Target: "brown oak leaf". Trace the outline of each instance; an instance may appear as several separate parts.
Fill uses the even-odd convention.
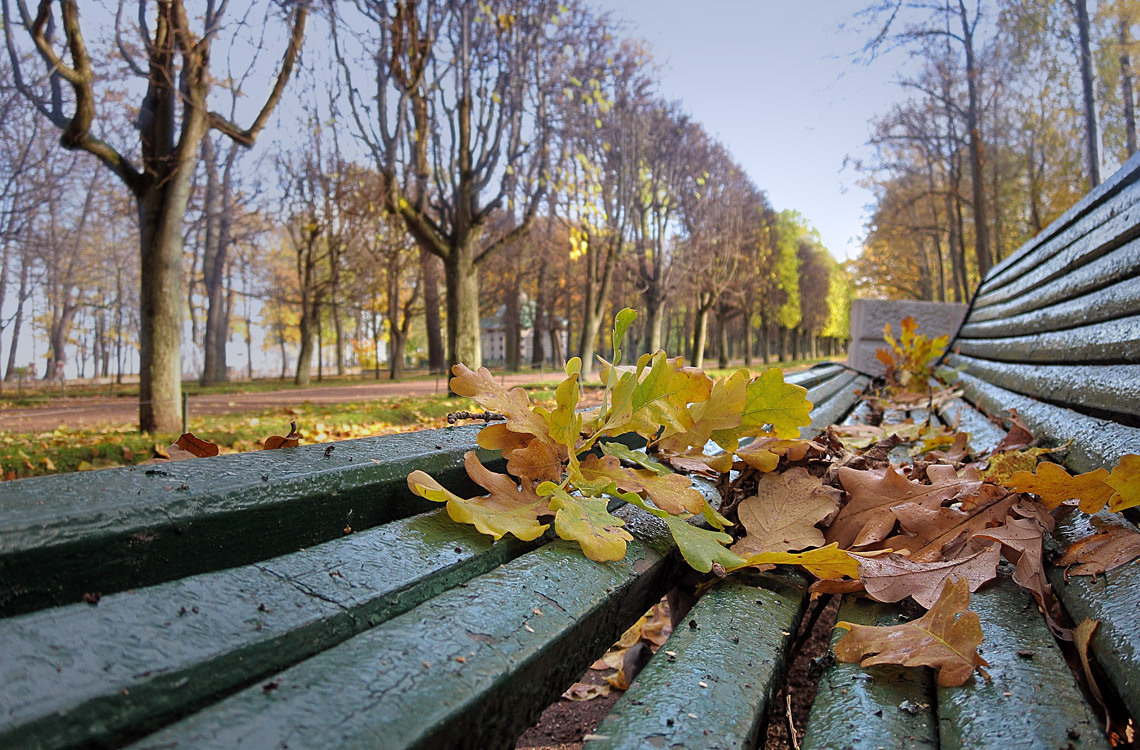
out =
[[[927,613],[917,620],[893,626],[866,626],[841,621],[836,625],[849,631],[834,647],[837,660],[844,662],[858,662],[864,667],[882,664],[931,667],[937,670],[937,681],[940,686],[959,686],[969,681],[974,671],[989,664],[976,651],[983,639],[978,614],[967,610],[971,596],[966,578],[946,583],[941,595]]]
[[[581,473],[588,479],[603,477],[614,480],[619,489],[628,492],[635,492],[650,499],[655,506],[674,515],[684,513],[701,513],[706,503],[703,495],[693,487],[690,479],[677,473],[660,476],[648,470],[623,467],[617,457],[589,455],[581,463]]]
[[[877,470],[863,471],[843,467],[839,471],[840,481],[851,497],[828,530],[827,542],[838,542],[841,548],[865,546],[886,539],[894,527],[897,518],[891,510],[897,506],[922,503],[923,507],[935,507],[961,493],[974,491],[981,484],[975,470],[966,470],[960,478],[950,466],[929,466],[928,475],[933,483],[928,485],[910,481],[889,465],[883,473]]]
[[[1020,498],[1001,487],[986,484],[980,487],[975,493],[959,498],[958,507],[944,507],[932,498],[921,503],[909,503],[892,508],[903,533],[888,538],[883,545],[893,549],[909,551],[911,560],[923,562],[942,560],[959,554],[973,535],[981,530],[1001,524]]]
[[[1066,577],[1070,574],[1095,576],[1120,567],[1140,556],[1140,533],[1129,527],[1113,525],[1101,529],[1089,536],[1075,542],[1066,549],[1063,554],[1054,561],[1054,565],[1066,568]]]
[[[541,480],[560,481],[562,477],[563,463],[563,452],[558,449],[561,447],[538,438],[533,438],[523,447],[503,452],[508,459],[507,470],[511,475],[530,480]]]
[[[948,561],[921,563],[893,553],[877,557],[862,559],[859,564],[859,577],[871,598],[883,602],[897,602],[908,596],[925,608],[930,609],[937,600],[947,581],[961,578],[968,581],[970,592],[976,591],[983,584],[995,578],[1000,557],[998,545],[991,546],[972,555]]]
[[[738,517],[748,534],[731,547],[732,552],[743,557],[749,557],[764,552],[782,552],[822,546],[824,542],[824,534],[815,525],[834,513],[839,501],[839,491],[824,484],[802,467],[796,467],[783,472],[762,474],[759,478],[755,495],[743,500],[738,507]]]

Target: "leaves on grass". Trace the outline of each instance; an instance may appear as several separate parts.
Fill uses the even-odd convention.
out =
[[[1102,468],[1074,476],[1070,475],[1064,468],[1057,464],[1047,462],[1039,465],[1035,474],[1024,471],[1013,474],[1006,486],[1019,492],[1028,492],[1038,496],[1041,502],[1048,510],[1052,510],[1068,500],[1078,499],[1080,511],[1092,514],[1101,510],[1114,493],[1115,489],[1104,481],[1109,477],[1109,472]]]
[[[964,578],[946,583],[940,596],[927,613],[917,620],[893,626],[864,626],[841,621],[836,625],[849,631],[835,646],[834,651],[839,662],[859,662],[864,667],[882,664],[931,667],[937,670],[937,681],[940,686],[959,686],[969,681],[974,671],[988,665],[976,650],[983,640],[979,616],[968,610],[970,595],[968,581]]]
[[[970,556],[945,561],[926,563],[916,562],[897,554],[891,554],[863,559],[858,566],[858,575],[870,597],[880,602],[897,602],[909,596],[920,605],[928,609],[937,601],[947,582],[962,579],[967,581],[971,592],[996,577],[1000,554],[997,546],[993,545]]]
[[[759,477],[756,495],[742,501],[737,510],[741,522],[748,534],[731,548],[735,554],[747,557],[764,552],[783,552],[821,546],[824,542],[823,532],[815,526],[836,511],[840,493],[801,467],[794,467],[784,472],[763,474]]]
[[[1118,568],[1140,556],[1140,534],[1133,528],[1115,525],[1110,525],[1100,529],[1096,532],[1073,543],[1054,562],[1054,566],[1066,568],[1066,576],[1071,574],[1096,576]]]
[[[291,420],[289,433],[285,436],[271,436],[265,439],[263,443],[263,448],[267,450],[294,447],[299,446],[299,435],[296,428],[296,422]]]

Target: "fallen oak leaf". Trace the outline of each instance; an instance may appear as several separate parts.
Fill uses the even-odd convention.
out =
[[[172,448],[176,447],[182,451],[189,453],[194,457],[211,457],[219,455],[219,445],[199,438],[190,433],[183,433],[171,447]],[[171,459],[175,460],[172,454]]]
[[[271,436],[265,439],[263,443],[263,448],[269,450],[282,448],[297,447],[299,444],[299,433],[297,433],[296,425],[296,421],[290,421],[290,432],[285,437],[277,436]]]
[[[864,667],[882,664],[931,667],[937,670],[937,682],[941,687],[960,686],[968,682],[976,669],[989,679],[982,668],[989,665],[976,650],[983,640],[978,614],[968,610],[970,595],[968,583],[964,578],[946,583],[940,596],[927,613],[917,620],[892,626],[864,626],[842,621],[835,625],[848,631],[834,646],[836,657],[840,662],[857,663]]]
[[[1011,509],[1017,505],[1021,497],[997,485],[982,484],[976,493],[961,498],[956,507],[944,507],[933,499],[919,503],[909,503],[893,507],[892,511],[904,533],[889,537],[883,544],[896,550],[910,552],[910,559],[922,562],[932,562],[956,555],[975,533],[1002,523]]]
[[[992,451],[996,453],[1024,449],[1029,447],[1036,438],[1020,418],[1015,408],[1009,410],[1011,426],[1008,432]]]
[[[1104,482],[1109,476],[1108,470],[1101,468],[1075,476],[1071,475],[1060,465],[1047,461],[1037,466],[1036,473],[1022,471],[1014,473],[1005,486],[1019,492],[1026,492],[1039,496],[1041,503],[1051,511],[1069,499],[1078,499],[1080,511],[1091,514],[1101,511],[1115,492],[1114,488]]]
[[[671,473],[660,475],[646,469],[632,469],[622,466],[617,457],[588,455],[581,463],[580,471],[587,480],[609,479],[614,481],[618,488],[626,492],[635,492],[650,499],[655,506],[671,514],[691,513],[696,514],[702,513],[707,502],[703,495],[693,487],[691,481],[682,475]]]
[[[1010,515],[1002,526],[978,532],[975,537],[999,542],[1004,557],[1015,564],[1012,580],[1032,594],[1052,631],[1059,638],[1067,641],[1072,640],[1072,632],[1060,622],[1059,608],[1044,570],[1043,559],[1044,529],[1033,518],[1016,518]]]
[[[597,562],[612,561],[624,558],[628,541],[634,538],[622,528],[624,521],[609,513],[606,499],[597,497],[574,497],[553,482],[544,482],[536,489],[540,496],[549,497],[548,504],[550,510],[555,512],[555,531],[562,539],[578,542],[587,558]]]
[[[783,552],[763,552],[748,558],[742,565],[728,570],[734,570],[745,567],[775,565],[796,565],[801,566],[820,579],[858,578],[860,562],[864,557],[840,549],[836,543],[826,546],[797,553]]]
[[[532,410],[530,401],[526,391],[518,387],[508,390],[498,383],[487,368],[481,367],[477,372],[470,370],[465,364],[459,363],[452,367],[453,375],[449,382],[450,389],[458,395],[472,398],[487,410],[502,414],[507,417],[506,428],[517,433],[527,434],[545,441],[551,441],[548,424],[542,413]],[[487,429],[497,425],[489,425]]]
[[[1114,490],[1114,494],[1109,498],[1110,509],[1115,513],[1133,507],[1140,506],[1140,456],[1131,454],[1122,457],[1104,482]]]
[[[1118,568],[1140,557],[1140,534],[1135,529],[1124,526],[1113,525],[1101,529],[1091,535],[1078,540],[1068,547],[1053,563],[1057,567],[1065,568],[1065,579],[1071,574],[1096,576]]]
[[[546,531],[548,524],[540,524],[537,519],[539,515],[548,515],[552,512],[547,503],[531,489],[528,482],[520,488],[512,477],[487,470],[481,463],[474,452],[468,451],[464,456],[467,472],[471,479],[489,491],[489,496],[464,499],[447,490],[428,474],[418,470],[408,474],[408,486],[414,494],[434,502],[445,502],[449,516],[457,522],[472,524],[479,531],[497,540],[508,533],[523,541],[531,541]]]
[[[991,546],[970,556],[947,561],[921,563],[894,553],[862,560],[858,565],[858,576],[870,597],[881,602],[897,602],[909,596],[922,607],[929,609],[934,605],[948,581],[962,579],[967,581],[971,592],[996,577],[1000,554],[998,545]]]
[[[813,476],[803,467],[795,467],[784,472],[761,474],[757,482],[756,494],[741,501],[737,508],[738,518],[748,533],[731,548],[735,554],[746,557],[765,552],[783,552],[823,546],[825,542],[823,532],[815,525],[833,514],[838,505],[840,492],[834,488],[824,485],[821,479]]]
[[[981,484],[976,471],[966,470],[960,478],[951,466],[930,466],[927,471],[932,484],[928,485],[910,481],[890,465],[881,472],[877,470],[862,471],[846,467],[839,469],[839,479],[851,497],[827,530],[827,542],[837,542],[843,548],[863,546],[881,541],[886,538],[894,528],[896,520],[895,507],[921,503],[925,507],[935,507],[963,492],[968,492]]]
[[[592,684],[581,682],[575,683],[560,696],[568,701],[581,702],[592,700],[596,698],[608,696],[612,690],[610,684]]]
[[[771,434],[781,438],[797,438],[801,428],[811,424],[811,411],[814,405],[806,398],[807,388],[785,382],[780,368],[770,368],[748,383],[744,405],[739,426],[728,429],[712,431],[711,438],[727,451],[734,451],[738,446],[740,437]],[[766,428],[770,425],[770,433]]]

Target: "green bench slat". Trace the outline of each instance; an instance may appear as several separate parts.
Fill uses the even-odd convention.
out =
[[[1097,410],[1140,417],[1140,365],[1025,365],[991,361],[964,356],[955,357],[957,363],[965,364],[971,374],[1003,388],[1071,408]]]
[[[257,684],[137,743],[136,748],[328,747],[359,748],[487,748],[512,746],[518,735],[640,616],[664,594],[677,567],[677,557],[662,521],[629,507],[621,510],[635,538],[624,561],[599,564],[584,558],[575,544],[556,540],[280,673],[274,690]]]
[[[971,312],[970,322],[960,330],[959,335],[968,338],[981,338],[1028,334],[1044,330],[1057,330],[1127,315],[1140,313],[1140,294],[1136,282],[1137,270],[1140,266],[1140,242],[1134,241],[1067,276],[1063,276],[1038,289],[1011,301]]]
[[[1014,295],[1026,292],[1093,260],[1140,235],[1140,182],[1125,186],[1117,200],[1096,207],[1055,236],[1030,241],[1036,248],[1011,265],[990,274],[978,290],[975,307],[984,307],[1011,299]]]
[[[206,574],[102,598],[97,607],[81,604],[0,620],[0,681],[5,699],[0,717],[0,747],[66,747],[97,739],[106,745],[124,737],[138,736],[187,711],[273,673],[408,610],[442,591],[493,569],[537,545],[509,540],[496,544],[469,526],[457,525],[440,509],[262,563]]]
[[[1052,567],[1047,571],[1055,592],[1076,623],[1088,618],[1100,621],[1092,640],[1092,648],[1109,679],[1133,716],[1140,716],[1140,631],[1135,622],[1140,609],[1140,562],[1133,561],[1118,569],[1097,577],[1096,581],[1087,576],[1072,576],[1065,583],[1063,571]],[[1074,513],[1058,524],[1055,535],[1065,546],[1096,531],[1088,516]],[[1129,522],[1116,518],[1115,523],[1127,526]]]
[[[951,349],[965,355],[1010,362],[1091,364],[1140,363],[1140,314],[1058,331],[1043,332],[1026,336],[986,339],[957,339]]]
[[[831,396],[826,400],[819,399],[815,391],[809,391],[808,398],[816,405],[811,414],[812,422],[808,427],[801,428],[801,436],[805,438],[813,438],[832,424],[838,423],[851,409],[858,397],[858,393],[867,387],[870,381],[866,377],[850,374],[842,379],[840,386],[833,391]]]
[[[80,601],[84,593],[111,593],[223,568],[244,565],[342,536],[346,524],[359,530],[428,510],[431,504],[409,493],[405,476],[418,467],[458,490],[475,490],[463,471],[463,452],[472,449],[479,426],[472,426],[338,442],[328,457],[322,444],[169,463],[0,483],[0,616]],[[479,449],[480,456],[490,461],[497,455]]]
[[[986,382],[965,372],[957,374],[957,382],[964,387],[966,398],[985,412],[994,415],[1003,415],[1011,408],[1015,408],[1022,419],[1034,434],[1057,444],[1073,439],[1073,444],[1066,454],[1064,462],[1072,471],[1085,472],[1106,466],[1112,467],[1123,455],[1136,452],[1140,449],[1140,429],[1102,419],[1086,416],[1074,411],[1042,402]]]
[[[686,747],[748,750],[754,746],[766,715],[768,704],[778,689],[785,670],[785,655],[802,618],[806,599],[806,579],[798,574],[755,576],[756,587],[735,579],[720,583],[701,598],[622,697],[585,746],[590,750],[601,750]]]
[[[937,687],[941,750],[1002,750],[1011,749],[1056,750],[1060,748],[1108,750],[1109,744],[1096,718],[1085,701],[1064,658],[1031,597],[1004,574],[971,596],[970,609],[980,616],[984,638],[980,651],[989,664],[990,683],[978,675],[962,687]],[[1018,651],[1034,653],[1030,659],[1019,656]]]
[[[930,670],[906,669],[901,667],[879,666],[865,669],[856,664],[835,662],[826,668],[820,679],[801,748],[805,750],[877,750],[886,746],[896,750],[924,750],[938,747],[938,735],[932,674]],[[837,619],[862,625],[895,625],[912,617],[900,618],[900,610],[895,606],[849,596],[843,598]],[[838,629],[832,635],[831,648],[847,631]]]
[[[1048,246],[1059,247],[1075,240],[1112,216],[1140,199],[1140,194],[1135,185],[1140,174],[1140,160],[1133,157],[1106,180],[1083,197],[1036,235],[994,266],[982,281],[979,291],[985,292],[997,286],[1005,284],[1032,268],[1039,252]]]

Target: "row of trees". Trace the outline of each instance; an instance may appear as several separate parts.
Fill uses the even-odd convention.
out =
[[[875,196],[863,252],[853,268],[860,293],[932,300],[966,301],[982,275],[1099,183],[1107,168],[1122,163],[1136,151],[1135,79],[1132,71],[1140,6],[1135,0],[1099,0],[1093,8],[1086,0],[878,0],[863,11],[871,39],[866,50],[871,57],[888,48],[904,49],[914,62],[914,73],[899,80],[910,96],[872,123],[873,157],[858,164]]]
[[[39,300],[53,368],[72,350],[98,372],[123,371],[123,348],[136,343],[141,361],[140,428],[177,429],[185,334],[201,348],[204,384],[227,378],[226,345],[237,332],[251,348],[256,326],[282,357],[296,344],[295,380],[308,383],[313,357],[331,338],[338,372],[352,359],[379,367],[381,340],[387,343],[390,376],[399,377],[417,330],[432,367],[480,363],[480,318],[505,309],[509,365],[520,366],[523,304],[538,334],[534,358],[566,339],[590,371],[605,319],[615,307],[633,304],[645,312],[635,333],[641,351],[671,343],[700,363],[708,349],[721,358],[796,354],[845,335],[848,279],[801,216],[775,210],[728,151],[677,105],[656,96],[653,62],[644,47],[621,37],[612,21],[576,2],[549,0],[359,0],[347,3],[268,2],[237,9],[211,0],[199,16],[188,15],[182,0],[120,2],[113,20],[70,0],[43,0],[29,10],[24,0],[2,1],[7,54],[0,86],[4,181],[0,309],[9,310],[4,294],[17,296],[16,316],[0,322],[18,334],[26,300]],[[271,149],[246,156],[277,110],[283,125]]]

